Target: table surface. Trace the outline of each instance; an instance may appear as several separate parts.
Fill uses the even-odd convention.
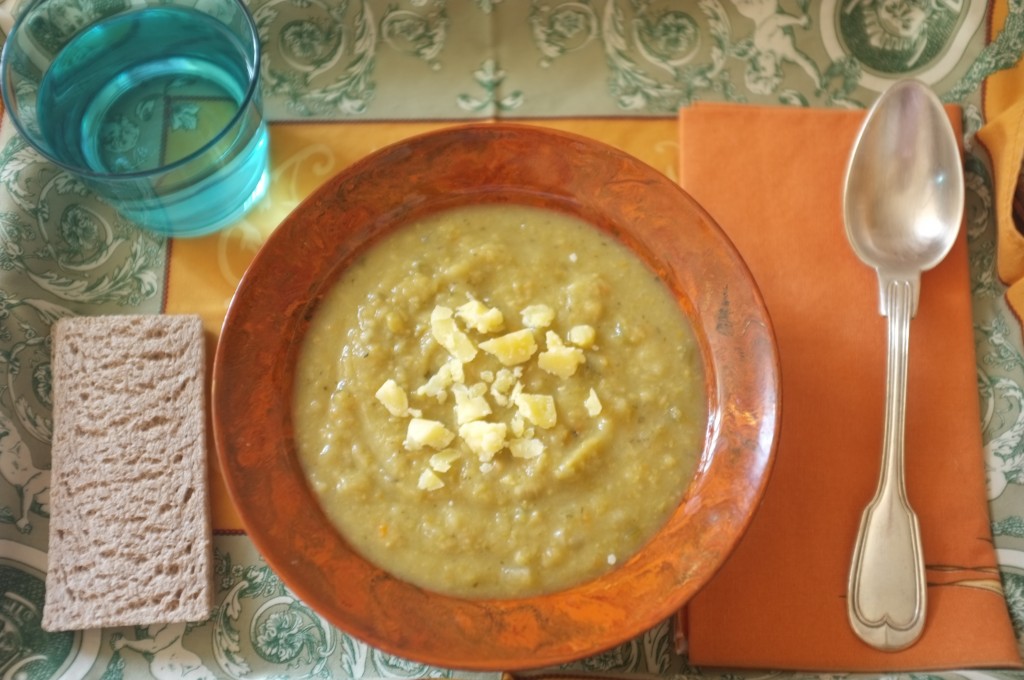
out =
[[[994,268],[996,242],[991,165],[973,135],[984,124],[983,83],[989,75],[1016,62],[1024,50],[1024,3],[1010,1],[1007,29],[990,36],[988,3],[965,0],[926,2],[899,35],[889,35],[883,3],[857,0],[705,0],[673,3],[639,0],[251,0],[263,43],[265,110],[271,125],[273,188],[268,199],[236,227],[200,242],[170,244],[139,230],[30,151],[6,123],[0,130],[0,366],[0,474],[0,636],[22,644],[0,646],[0,675],[32,677],[202,677],[497,677],[423,666],[379,652],[333,628],[289,593],[239,531],[215,534],[216,610],[209,620],[186,625],[50,634],[40,630],[48,519],[33,502],[36,487],[14,474],[6,460],[24,462],[48,481],[51,417],[48,327],[65,314],[163,312],[170,248],[204,248],[217,267],[215,284],[228,291],[266,235],[299,200],[327,177],[386,142],[459,121],[522,120],[579,132],[622,147],[675,178],[677,150],[675,115],[679,107],[703,100],[796,106],[864,108],[894,79],[910,74],[930,84],[946,101],[961,104],[964,112],[969,243],[980,400],[993,528],[1008,603],[1016,625],[1024,627],[1024,351],[1018,321],[1008,309]],[[694,668],[676,648],[668,621],[619,647],[557,671],[633,675],[738,675]],[[1007,676],[1011,673],[964,671],[947,677]],[[0,4],[0,28],[9,29],[10,13]],[[100,0],[82,0],[83,12]]]

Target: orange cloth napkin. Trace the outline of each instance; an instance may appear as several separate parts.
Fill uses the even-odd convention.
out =
[[[920,520],[928,583],[928,616],[922,640],[901,653],[879,653],[858,640],[849,628],[846,612],[847,575],[861,512],[874,493],[880,465],[886,354],[886,320],[879,315],[876,274],[856,258],[846,239],[842,220],[841,191],[847,159],[864,114],[859,112],[707,104],[680,112],[680,182],[715,218],[741,251],[761,288],[777,334],[782,368],[782,428],[776,463],[763,503],[735,553],[688,607],[689,655],[694,665],[873,672],[981,667],[1021,667],[1014,636],[1002,593],[992,543],[985,489],[965,230],[945,262],[923,275],[919,311],[911,326],[906,445],[908,497]]]
[[[994,182],[994,205],[997,227],[997,270],[1000,280],[1007,285],[1006,298],[1019,320],[1024,319],[1024,234],[1015,219],[1014,205],[1024,200],[1024,122],[1024,71],[1021,71],[1021,99],[1001,112],[977,133],[977,137],[988,151],[991,159]]]
[[[1020,59],[1015,66],[998,71],[986,78],[984,93],[984,110],[987,123],[977,134],[977,138],[988,151],[991,159],[994,187],[994,206],[997,228],[997,270],[1000,280],[1009,287],[1006,292],[1007,301],[1019,320],[1024,321],[1024,59]],[[1004,0],[991,3],[990,43],[995,36],[1008,37],[1020,29],[1008,24],[1009,4]]]

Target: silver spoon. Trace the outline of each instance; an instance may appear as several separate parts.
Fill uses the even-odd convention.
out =
[[[877,270],[880,294],[880,313],[888,318],[887,383],[881,474],[875,496],[863,512],[849,577],[847,609],[851,627],[861,639],[880,650],[895,651],[910,646],[919,638],[925,623],[926,589],[918,520],[908,502],[904,481],[904,430],[910,321],[918,307],[920,273],[937,265],[949,253],[958,232],[964,208],[964,183],[956,136],[938,98],[925,86],[911,79],[893,84],[871,107],[852,151],[844,189],[844,211],[847,237],[860,260]]]

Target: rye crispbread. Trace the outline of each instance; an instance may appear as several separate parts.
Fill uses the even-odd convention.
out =
[[[205,445],[204,341],[201,320],[194,316],[137,315],[64,318],[54,324],[52,360],[54,421],[53,428],[50,537],[43,628],[50,631],[204,620],[208,617],[213,604],[211,539]]]

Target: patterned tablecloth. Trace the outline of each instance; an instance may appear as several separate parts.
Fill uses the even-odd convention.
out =
[[[263,83],[271,127],[273,187],[270,195],[250,216],[224,233],[196,241],[169,243],[139,230],[27,148],[8,123],[0,129],[0,521],[0,677],[93,677],[469,677],[475,675],[419,665],[381,653],[331,627],[286,590],[238,529],[230,506],[219,507],[215,544],[217,607],[210,620],[186,625],[50,634],[39,629],[46,558],[51,415],[49,326],[61,315],[173,311],[189,307],[167,290],[178,256],[206,258],[209,268],[185,273],[193,283],[224,293],[216,309],[199,310],[213,333],[243,268],[270,231],[299,200],[327,177],[383,144],[455,121],[515,119],[571,130],[620,146],[673,177],[677,166],[676,110],[699,99],[819,107],[865,108],[890,81],[907,73],[929,82],[945,100],[963,105],[975,333],[991,513],[1006,595],[1015,623],[1024,629],[1024,344],[993,268],[996,244],[991,165],[973,135],[985,123],[984,82],[991,74],[1014,66],[1024,50],[1024,1],[988,4],[974,0],[390,0],[251,0],[264,44]],[[720,674],[690,666],[667,621],[624,645],[560,670],[642,675]],[[964,670],[947,676],[971,678],[1010,674]],[[175,118],[186,130],[197,111],[184,108]],[[83,14],[102,3],[130,0],[79,0]],[[9,29],[11,12],[0,8],[0,28]]]

